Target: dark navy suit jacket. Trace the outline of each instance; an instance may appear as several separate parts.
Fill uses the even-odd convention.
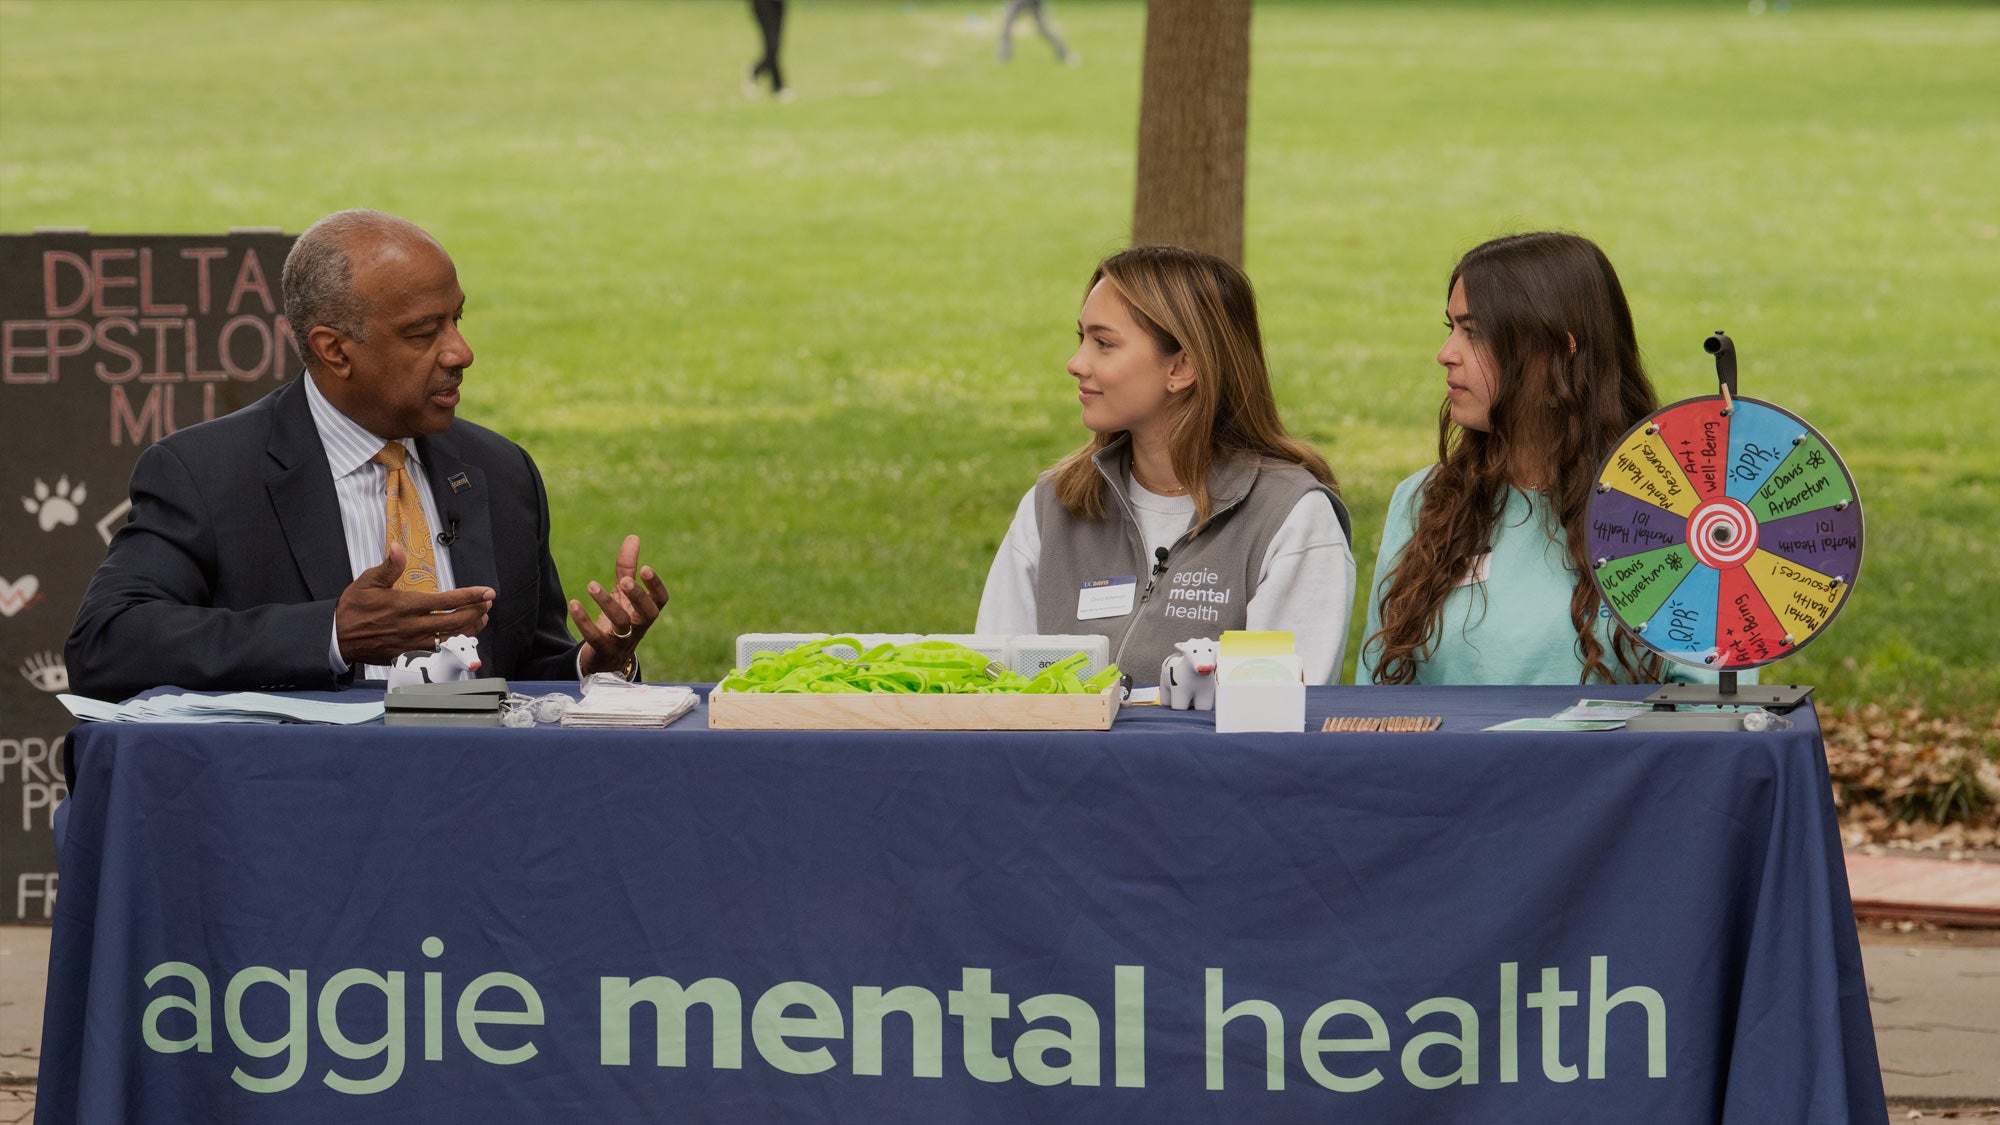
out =
[[[331,472],[302,387],[294,380],[239,412],[169,435],[142,454],[131,477],[131,515],[89,583],[65,650],[71,690],[114,701],[165,684],[200,690],[332,688],[340,682],[327,662],[336,601],[352,579]],[[566,601],[549,549],[551,521],[543,483],[532,460],[518,445],[487,429],[459,420],[442,434],[416,439],[440,517],[457,516],[457,539],[449,546],[457,585],[492,587],[498,595],[479,643],[484,675],[545,680],[574,679],[579,644],[569,634]]]

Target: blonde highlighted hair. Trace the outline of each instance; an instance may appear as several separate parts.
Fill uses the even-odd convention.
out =
[[[1195,377],[1188,389],[1168,399],[1168,444],[1175,477],[1186,485],[1195,504],[1197,529],[1212,515],[1212,501],[1205,484],[1210,469],[1218,460],[1245,456],[1301,466],[1338,494],[1337,480],[1325,459],[1312,446],[1289,435],[1280,419],[1269,380],[1253,289],[1240,269],[1213,255],[1175,245],[1132,247],[1099,262],[1085,290],[1086,298],[1101,280],[1108,283],[1166,358],[1184,353]],[[1123,433],[1101,433],[1060,461],[1053,471],[1057,499],[1077,519],[1096,519],[1104,514],[1102,479],[1092,459]]]

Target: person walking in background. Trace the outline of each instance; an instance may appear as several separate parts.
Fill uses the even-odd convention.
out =
[[[1051,47],[1058,59],[1068,65],[1075,66],[1080,64],[1080,57],[1069,49],[1047,20],[1043,0],[1009,0],[1001,21],[998,57],[1000,62],[1009,62],[1012,56],[1012,28],[1017,18],[1025,11],[1032,15],[1038,32]]]
[[[752,13],[757,23],[762,43],[762,55],[753,65],[745,79],[745,96],[754,96],[759,78],[768,79],[771,94],[781,100],[790,100],[790,91],[783,79],[780,63],[781,39],[786,10],[786,0],[751,0]]]

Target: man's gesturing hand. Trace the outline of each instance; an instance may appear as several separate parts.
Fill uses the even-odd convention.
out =
[[[586,675],[596,672],[622,672],[631,666],[638,644],[668,601],[668,589],[651,566],[639,566],[640,539],[635,535],[627,535],[614,562],[614,587],[609,590],[592,581],[586,589],[601,611],[593,620],[578,600],[568,602],[569,614],[584,643],[580,655],[580,670]]]
[[[340,654],[348,663],[387,665],[404,652],[435,647],[437,639],[461,634],[476,635],[484,628],[496,591],[485,587],[469,587],[434,593],[396,590],[394,584],[407,565],[404,547],[391,543],[384,562],[363,572],[345,589],[336,604],[335,624]]]

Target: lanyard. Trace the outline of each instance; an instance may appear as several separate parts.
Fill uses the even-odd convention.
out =
[[[783,653],[758,653],[746,668],[735,670],[718,684],[718,690],[732,692],[799,693],[859,693],[863,692],[942,693],[1097,694],[1119,680],[1120,672],[1114,664],[1085,679],[1077,673],[1089,660],[1081,651],[1052,664],[1031,678],[1006,669],[974,649],[948,641],[922,641],[901,645],[881,644],[850,660],[826,651],[833,644],[859,651],[860,643],[852,637],[834,637],[807,642]]]

